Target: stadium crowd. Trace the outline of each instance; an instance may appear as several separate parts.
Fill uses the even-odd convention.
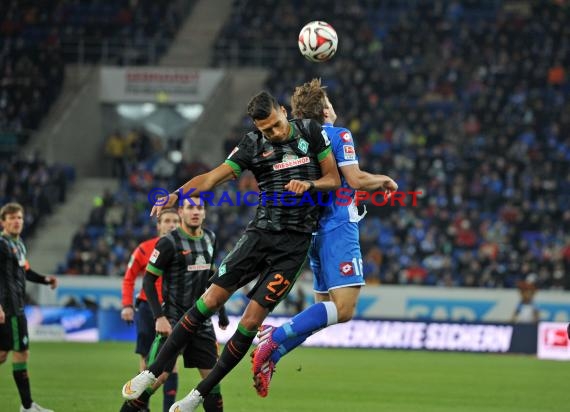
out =
[[[64,64],[71,62],[97,62],[102,60],[116,64],[144,64],[155,63],[175,34],[193,4],[193,0],[170,0],[157,3],[151,0],[101,2],[97,0],[47,0],[36,2],[17,0],[3,0],[0,4],[0,126],[0,140],[18,140],[12,150],[25,143],[30,132],[36,129],[61,91],[64,77]]]
[[[0,43],[2,47],[0,53],[0,132],[26,133],[37,128],[41,120],[59,93],[63,82],[64,68],[58,41],[54,37],[46,36],[36,37],[33,28],[38,19],[37,14],[25,11],[33,7],[19,8],[22,2],[14,1],[3,1],[0,5]]]
[[[9,202],[17,202],[25,206],[25,225],[23,236],[31,235],[36,229],[42,218],[52,213],[56,205],[65,202],[68,187],[75,179],[75,173],[72,167],[60,165],[50,165],[38,156],[30,157],[7,157],[0,162],[0,204],[5,204]]]
[[[565,68],[570,67],[568,9],[549,1],[508,10],[502,1],[476,2],[431,1],[406,3],[327,1],[328,21],[336,28],[340,39],[339,53],[328,63],[322,66],[303,61],[295,49],[288,48],[283,59],[263,59],[263,47],[272,51],[279,42],[290,44],[289,34],[311,19],[324,2],[287,2],[250,0],[247,8],[236,8],[217,43],[220,51],[235,47],[248,57],[247,48],[255,48],[262,58],[237,60],[245,66],[254,61],[273,65],[267,87],[287,106],[294,87],[314,77],[322,77],[342,124],[352,129],[362,169],[392,175],[404,191],[423,191],[417,207],[367,207],[369,216],[360,223],[366,280],[370,283],[381,283],[479,287],[515,287],[518,280],[533,280],[539,288],[570,289],[570,84]],[[154,234],[147,216],[148,205],[147,194],[150,187],[176,187],[191,176],[209,168],[199,163],[176,165],[172,179],[157,178],[153,172],[156,159],[132,166],[121,194],[108,195],[94,211],[97,225],[91,222],[77,234],[63,271],[70,273],[103,273],[119,276],[131,249],[139,241]],[[222,252],[235,241],[235,234],[248,223],[252,207],[210,207],[206,224],[218,232]],[[229,152],[249,124],[246,120],[228,135],[225,149]],[[233,190],[255,188],[255,182],[248,175],[228,186]],[[216,64],[222,66],[236,63],[229,53],[216,53]]]

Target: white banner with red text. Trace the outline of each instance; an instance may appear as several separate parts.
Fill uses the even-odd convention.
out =
[[[221,81],[225,73],[224,69],[202,69],[180,68],[152,67],[141,66],[143,67],[102,67],[100,73],[100,101],[106,103],[143,103],[147,102],[170,103],[205,103]]]

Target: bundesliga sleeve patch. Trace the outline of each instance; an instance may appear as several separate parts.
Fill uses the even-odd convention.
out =
[[[149,259],[150,262],[152,263],[156,263],[156,261],[158,258],[160,254],[160,252],[156,249],[154,249]]]
[[[353,146],[351,145],[343,145],[344,159],[347,160],[354,160],[356,159],[355,150]]]

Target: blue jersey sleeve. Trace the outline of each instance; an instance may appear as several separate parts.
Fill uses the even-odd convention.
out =
[[[338,167],[342,167],[348,165],[354,164],[358,164],[358,157],[357,157],[353,139],[351,134],[349,130],[340,128],[337,132],[334,139],[334,155],[337,162]]]

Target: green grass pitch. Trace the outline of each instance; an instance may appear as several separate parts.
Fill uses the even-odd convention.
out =
[[[568,388],[570,364],[565,362],[541,361],[529,356],[350,349],[331,349],[301,348],[280,362],[273,380],[269,397],[264,399],[257,397],[251,384],[249,356],[221,383],[226,411],[337,412],[437,412],[480,412],[485,411],[508,412],[557,412],[569,409],[570,392]],[[103,343],[93,344],[32,342],[29,369],[34,399],[42,405],[58,412],[109,412],[118,411],[122,402],[120,392],[122,384],[137,372],[137,360],[131,343]],[[19,411],[19,400],[11,374],[11,359],[0,367],[0,412]],[[181,370],[179,397],[185,395],[198,380],[197,370]],[[154,412],[162,412],[162,395],[159,391],[153,398],[150,409]]]

